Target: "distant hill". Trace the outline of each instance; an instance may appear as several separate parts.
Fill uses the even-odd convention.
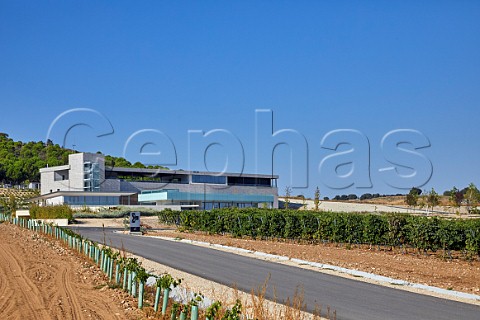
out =
[[[9,137],[7,133],[0,133],[0,182],[14,185],[36,181],[40,181],[39,169],[47,166],[56,166],[68,164],[68,155],[77,152],[71,149],[63,148],[59,145],[53,143],[50,139],[46,142],[39,141],[37,142],[29,142],[15,141]],[[121,157],[116,157],[105,155],[105,161],[107,166],[122,167],[147,168],[165,168],[160,166],[146,166],[139,162],[133,164]]]

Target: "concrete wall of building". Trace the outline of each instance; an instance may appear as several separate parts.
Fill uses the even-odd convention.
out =
[[[70,187],[68,191],[84,191],[84,172],[83,168],[84,164],[84,153],[78,153],[69,155],[70,175],[69,173],[70,181]]]
[[[42,195],[45,194],[49,193],[51,189],[53,192],[53,185],[52,185],[54,181],[54,172],[43,172],[41,173],[40,182],[41,184],[40,191]]]
[[[32,222],[38,225],[51,224],[61,227],[65,227],[68,226],[68,219],[33,219]]]
[[[56,181],[55,178],[55,173],[54,171],[50,171],[48,172],[43,172],[41,175],[41,195],[46,194],[60,190],[61,191],[69,190],[69,186],[70,180],[64,180]]]
[[[63,196],[60,196],[56,197],[49,199],[46,200],[46,204],[49,205],[60,205],[64,203],[64,198]]]
[[[182,209],[181,205],[170,205],[158,204],[156,205],[155,205],[154,209],[160,211],[167,209],[173,210],[174,211],[181,211]]]
[[[40,189],[41,184],[38,182],[31,182],[28,184],[28,188],[30,189],[34,189],[35,190]]]
[[[63,166],[47,168],[41,170],[41,195],[57,191],[84,191],[84,163],[86,162],[99,163],[99,173],[100,191],[119,191],[119,182],[116,182],[116,185],[108,184],[104,185],[105,177],[105,161],[103,155],[88,153],[78,153],[69,155],[69,162],[68,166]],[[60,180],[64,178],[67,180]]]
[[[17,218],[22,217],[26,217],[26,218],[30,217],[30,213],[29,210],[17,210],[16,213],[15,212]]]

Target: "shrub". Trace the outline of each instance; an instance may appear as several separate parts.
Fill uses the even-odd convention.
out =
[[[67,205],[44,206],[32,205],[30,208],[30,217],[34,219],[64,219],[73,220],[73,210]]]

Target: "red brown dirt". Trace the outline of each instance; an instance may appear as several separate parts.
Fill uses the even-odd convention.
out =
[[[133,319],[144,318],[141,311],[130,307],[133,301],[128,301],[127,295],[119,290],[110,289],[107,285],[107,280],[97,267],[74,252],[63,247],[58,241],[3,222],[0,226],[0,319]]]

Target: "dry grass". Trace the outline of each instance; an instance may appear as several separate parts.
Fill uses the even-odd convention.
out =
[[[242,301],[242,313],[247,319],[266,320],[309,320],[332,319],[336,319],[336,311],[330,312],[330,306],[327,307],[328,311],[322,316],[322,305],[315,305],[313,314],[307,312],[307,306],[304,301],[304,291],[302,287],[297,287],[292,298],[287,298],[284,304],[278,302],[276,298],[272,301],[266,299],[266,295],[269,279],[268,277],[264,283],[257,288],[251,290],[250,296]],[[237,300],[241,301],[238,289],[234,287],[233,301],[226,305],[231,307]],[[223,317],[225,310],[224,309],[220,314],[219,320]],[[275,288],[273,288],[275,297],[276,297]]]
[[[336,311],[327,306],[322,315],[322,306],[316,305],[314,314],[306,312],[307,307],[304,301],[304,294],[303,290],[300,286],[295,290],[293,298],[288,298],[283,305],[274,301],[270,301],[265,298],[269,279],[267,279],[264,283],[257,288],[252,290],[248,298],[241,298],[244,297],[236,287],[232,288],[230,294],[225,294],[225,297],[229,297],[227,301],[222,301],[222,307],[219,311],[215,319],[222,319],[231,308],[237,303],[241,302],[241,312],[240,319],[271,320],[305,320],[336,319]],[[145,291],[144,305],[143,312],[147,318],[162,319],[172,319],[171,315],[174,301],[170,299],[166,314],[161,316],[161,312],[154,312],[153,308],[155,293],[155,287],[147,287]],[[204,310],[200,310],[199,319],[205,318]]]

